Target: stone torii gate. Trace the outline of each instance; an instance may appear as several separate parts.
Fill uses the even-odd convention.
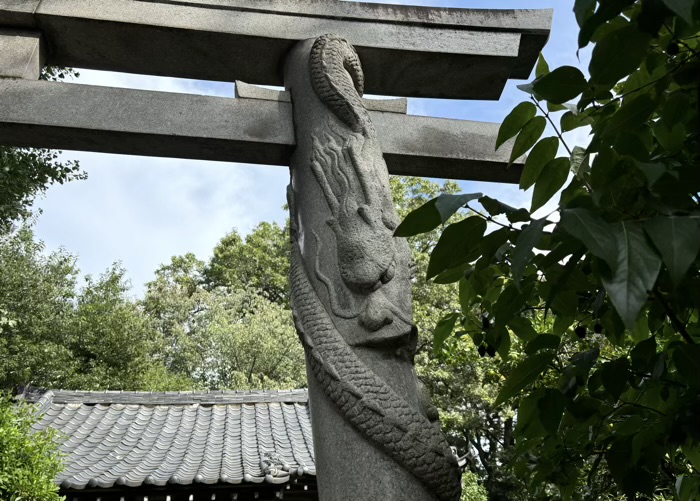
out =
[[[392,237],[398,222],[388,187],[388,173],[516,183],[523,164],[507,167],[508,147],[494,152],[497,124],[408,116],[405,100],[368,101],[362,98],[364,92],[391,96],[466,99],[498,99],[508,78],[527,78],[549,34],[551,11],[503,11],[396,6],[326,0],[0,0],[0,144],[291,166],[291,182],[288,190],[293,244],[290,282],[295,323],[306,352],[320,500],[325,501],[457,501],[460,493],[460,470],[441,432],[437,412],[419,386],[413,364],[417,335],[412,319],[410,250],[404,240]],[[237,99],[231,99],[37,81],[43,64],[198,79],[285,86],[285,93],[237,83]]]

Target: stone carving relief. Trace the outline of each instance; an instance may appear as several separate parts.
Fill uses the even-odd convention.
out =
[[[364,79],[359,59],[351,45],[342,39],[327,35],[317,39],[311,48],[309,63],[311,88],[329,114],[325,126],[312,131],[309,165],[327,206],[326,224],[333,238],[324,238],[319,234],[323,229],[305,224],[291,185],[288,191],[291,219],[292,257],[290,280],[295,323],[306,352],[309,371],[343,417],[364,437],[409,472],[441,501],[456,501],[460,494],[460,474],[456,459],[440,430],[436,411],[425,397],[412,370],[418,405],[409,402],[367,364],[363,349],[380,349],[410,366],[415,355],[417,332],[412,322],[410,249],[404,240],[392,237],[398,220],[390,195],[388,174],[370,117],[362,102]]]

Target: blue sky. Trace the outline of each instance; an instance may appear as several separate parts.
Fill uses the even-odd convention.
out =
[[[118,260],[127,270],[135,296],[142,296],[144,284],[153,278],[153,273],[160,264],[168,262],[171,256],[193,252],[202,260],[208,259],[216,243],[233,228],[245,235],[261,221],[284,221],[285,188],[289,180],[288,170],[282,167],[250,165],[71,152],[63,152],[64,159],[77,159],[88,174],[88,180],[51,187],[37,204],[43,211],[34,229],[49,251],[61,247],[78,256],[78,264],[83,274],[98,275]],[[583,54],[581,63],[576,58],[576,40],[578,29],[571,10],[573,2],[549,0],[508,1],[504,0],[423,0],[391,1],[373,0],[377,3],[399,3],[415,5],[473,8],[554,8],[553,32],[543,52],[551,67],[569,64],[585,70],[588,55]],[[524,81],[510,81],[499,101],[465,101],[409,99],[409,113],[468,120],[500,122],[516,104],[527,97],[514,86]],[[224,96],[233,97],[233,84],[228,84],[89,71],[82,71],[78,83]],[[479,191],[517,206],[529,206],[530,194],[519,191],[517,187],[491,183],[463,182],[464,192]],[[582,144],[586,133],[580,130],[571,134],[572,144]]]

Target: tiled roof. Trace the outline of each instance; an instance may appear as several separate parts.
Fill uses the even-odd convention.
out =
[[[37,403],[42,416],[34,429],[43,429],[50,426],[62,432],[61,451],[66,454],[65,468],[57,480],[63,489],[73,489],[152,486],[203,484],[273,483],[280,484],[302,475],[315,475],[315,468],[307,394],[305,390],[239,392],[226,391],[196,392],[169,392],[161,393],[53,391],[26,395],[26,400]],[[265,468],[263,461],[266,454],[276,454],[273,459],[279,468]]]

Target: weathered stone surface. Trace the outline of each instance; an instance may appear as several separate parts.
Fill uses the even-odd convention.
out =
[[[522,40],[517,62],[510,77],[524,79],[528,78],[540,51],[548,39],[552,20],[553,9],[520,9],[516,10],[499,9],[436,8],[430,7],[371,3],[365,2],[302,0],[256,0],[254,4],[247,0],[168,0],[172,3],[199,5],[206,8],[222,8],[255,11],[261,11],[334,18],[340,18],[374,22],[378,20],[389,22],[417,22],[433,26],[454,27],[468,27],[481,30],[521,33]]]
[[[288,165],[295,142],[291,103],[252,99],[235,99],[38,81],[0,80],[0,144],[140,155],[279,165]],[[501,182],[518,182],[522,163],[506,168],[512,142],[493,152],[499,124],[493,124],[376,112],[370,112],[378,134],[382,150],[391,173],[462,179],[474,179]]]
[[[291,94],[287,91],[281,91],[262,87],[245,83],[240,81],[235,81],[236,89],[235,94],[237,98],[267,100],[291,103]],[[408,102],[407,98],[397,98],[395,99],[363,99],[363,103],[368,110],[394,113],[407,114]]]
[[[0,0],[0,27],[19,27],[27,29],[36,28],[36,19],[34,14],[41,0]]]
[[[353,5],[348,2],[333,2],[333,8],[356,10],[347,14],[331,15],[326,2],[301,2],[319,12],[290,14],[273,9],[215,5],[127,0],[43,0],[28,26],[39,24],[51,47],[49,63],[64,66],[223,81],[241,80],[255,84],[282,85],[281,68],[285,56],[298,41],[324,33],[337,33],[352,41],[367,73],[366,91],[371,94],[444,98],[497,99],[514,70],[519,77],[529,73],[544,42],[551,17],[551,11],[507,11],[502,15],[494,12],[396,6]],[[30,18],[34,3],[0,0],[0,25],[5,17]]]
[[[436,409],[423,396],[413,365],[418,333],[412,319],[411,290],[411,252],[405,240],[392,236],[399,222],[391,198],[388,173],[371,115],[363,104],[364,75],[356,53],[347,41],[329,35],[300,43],[289,56],[285,69],[285,82],[292,95],[297,146],[291,160],[291,183],[288,190],[292,235],[291,294],[295,323],[306,354],[320,501],[458,501],[460,493],[460,473],[457,462],[441,432]]]
[[[0,78],[38,80],[42,69],[45,57],[44,47],[39,33],[21,30],[0,29]]]

